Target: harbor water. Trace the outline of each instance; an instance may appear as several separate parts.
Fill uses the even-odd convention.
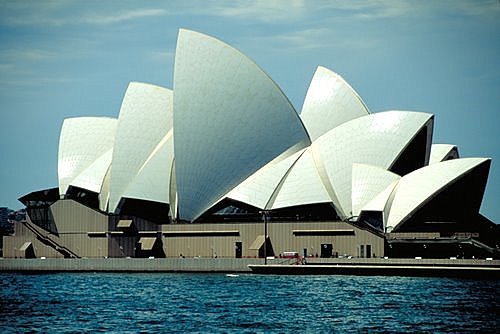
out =
[[[284,276],[241,274],[103,273],[53,273],[37,274],[0,272],[0,333],[37,332],[61,333],[88,332],[147,332],[151,333],[168,332],[283,333],[290,332],[454,332],[496,332],[500,326],[500,299],[498,295],[500,284],[498,280],[483,280],[440,278],[360,276]]]

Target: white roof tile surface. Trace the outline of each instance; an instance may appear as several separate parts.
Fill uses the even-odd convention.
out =
[[[393,199],[390,205],[390,210],[385,228],[392,229],[396,228],[398,224],[402,223],[414,212],[419,208],[432,199],[435,195],[474,168],[490,160],[486,158],[461,158],[437,163],[424,167],[404,176],[399,182]]]
[[[109,211],[114,212],[130,184],[133,184],[135,179],[154,150],[172,127],[172,90],[148,84],[131,82],[128,87],[123,100],[118,121],[110,180]],[[152,168],[148,171],[159,174],[141,175],[146,178],[153,182],[163,177],[161,173],[170,173],[168,158],[164,159],[165,169]],[[137,192],[137,185],[133,191]]]
[[[344,123],[323,135],[312,144],[314,157],[321,177],[340,216],[346,218],[353,216],[351,195],[352,179],[352,164],[357,163],[368,164],[386,169],[390,168],[404,148],[409,143],[422,127],[432,121],[432,115],[427,113],[395,111],[388,111],[369,115]]]
[[[360,97],[348,83],[339,75],[324,67],[319,66],[314,75],[305,98],[302,110],[300,116],[312,140],[314,140],[330,130],[346,122],[369,114],[368,109]]]
[[[358,216],[362,208],[363,208],[387,188],[396,181],[400,179],[400,176],[383,168],[376,166],[354,163],[352,167],[352,204],[353,216]]]
[[[446,160],[459,158],[458,150],[457,146],[449,144],[432,144],[431,148],[429,164],[437,163]]]
[[[174,78],[174,130],[176,177],[180,218],[192,221],[198,217],[232,189],[270,161],[294,145],[298,150],[309,145],[310,141],[306,131],[290,102],[278,87],[256,64],[234,48],[214,38],[195,32],[181,29],[178,37],[175,61]]]
[[[58,164],[59,193],[64,195],[70,185],[99,193],[100,209],[116,212],[123,197],[169,203],[173,217],[193,221],[225,197],[263,209],[278,209],[308,204],[333,203],[340,218],[358,216],[364,211],[383,211],[384,226],[390,230],[403,223],[441,191],[476,167],[490,160],[483,158],[459,159],[456,145],[431,144],[434,117],[428,113],[393,111],[370,114],[365,104],[349,84],[337,74],[321,66],[317,68],[308,90],[300,116],[280,89],[254,62],[232,47],[212,37],[195,32],[181,29],[178,36],[174,73],[174,91],[148,84],[131,82],[125,94],[118,119],[93,117],[72,118],[64,121],[59,141]],[[401,177],[389,171],[398,160],[409,157],[407,147],[414,149],[424,141],[418,134],[427,126],[425,160],[429,165]],[[401,174],[418,167],[401,166]]]
[[[170,191],[170,172],[173,161],[173,130],[171,129],[146,160],[139,170],[136,177],[130,183],[122,197],[154,201],[168,204],[170,201],[169,197]]]
[[[330,197],[323,184],[316,168],[311,149],[307,148],[287,174],[285,178],[277,190],[277,194],[272,204],[272,209],[276,209],[300,205],[323,203],[332,202]]]
[[[301,150],[283,159],[277,161],[273,161],[257,171],[230,192],[226,197],[248,204],[261,209],[268,209],[268,205],[277,188],[289,170],[305,150]]]
[[[112,118],[96,117],[81,117],[79,118],[69,118],[64,120],[61,131],[59,143],[58,158],[58,171],[59,191],[60,195],[65,194],[70,185],[76,186],[96,192],[99,192],[104,177],[110,162],[110,153],[113,148],[117,120]]]

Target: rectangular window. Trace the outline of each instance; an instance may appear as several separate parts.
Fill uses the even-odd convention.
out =
[[[211,237],[236,236],[240,236],[240,235],[239,231],[235,230],[230,230],[226,231],[220,230],[222,231],[166,231],[162,232],[164,237]]]
[[[294,236],[351,236],[355,235],[355,231],[352,229],[335,229],[331,230],[293,230],[292,232]]]

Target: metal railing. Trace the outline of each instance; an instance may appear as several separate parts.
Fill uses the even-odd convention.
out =
[[[68,248],[60,244],[51,238],[50,239],[49,235],[45,235],[41,232],[40,232],[35,224],[31,223],[28,221],[23,221],[22,223],[32,232],[36,235],[39,240],[45,244],[51,247],[55,250],[60,253],[65,257],[80,258],[80,256]]]

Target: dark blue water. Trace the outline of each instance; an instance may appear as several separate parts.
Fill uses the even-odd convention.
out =
[[[500,321],[499,281],[434,278],[331,276],[267,276],[245,275],[230,278],[224,274],[141,274],[73,273],[38,274],[0,273],[0,332],[151,332],[349,332],[498,332]]]

